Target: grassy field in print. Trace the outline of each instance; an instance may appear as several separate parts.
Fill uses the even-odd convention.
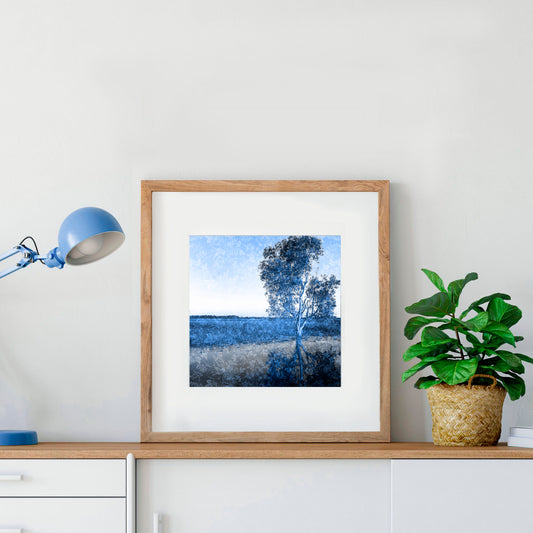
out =
[[[289,320],[278,318],[258,318],[194,316],[190,318],[190,387],[275,387],[302,386],[298,379],[299,373],[296,364],[293,326]],[[321,321],[317,320],[310,324],[303,339],[304,357],[304,386],[329,387],[340,387],[340,319],[331,317]]]

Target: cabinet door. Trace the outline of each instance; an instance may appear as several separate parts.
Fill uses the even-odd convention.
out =
[[[138,533],[152,533],[152,517],[154,512],[162,513],[164,533],[273,533],[289,533],[360,532],[385,533],[390,531],[390,462],[383,460],[137,460],[137,485]]]
[[[125,518],[126,511],[124,498],[0,498],[0,531],[16,531],[20,530],[25,533],[124,533],[126,529]]]
[[[529,460],[393,460],[392,465],[392,533],[471,533],[476,532],[491,533],[533,531],[533,515],[531,501],[531,480],[533,476],[533,461]]]

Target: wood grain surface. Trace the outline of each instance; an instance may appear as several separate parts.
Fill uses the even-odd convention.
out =
[[[108,459],[125,458],[130,452],[138,459],[533,459],[533,449],[509,447],[503,444],[491,447],[444,447],[436,446],[431,443],[42,443],[32,446],[0,446],[0,459]]]

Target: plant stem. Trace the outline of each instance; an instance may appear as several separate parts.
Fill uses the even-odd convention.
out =
[[[464,359],[464,354],[460,340],[458,330],[456,326],[455,328],[454,328],[458,344],[459,350],[460,350],[461,358]]]
[[[458,343],[458,347],[460,352],[461,358],[464,359],[464,354],[462,346],[460,340],[457,327],[454,327],[455,335],[456,333],[456,338]],[[455,319],[455,312],[453,312],[447,315],[451,317],[451,318]]]

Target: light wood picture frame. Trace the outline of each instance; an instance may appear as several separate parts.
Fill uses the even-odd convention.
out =
[[[390,442],[390,296],[389,273],[389,181],[381,180],[146,180],[141,182],[141,442]],[[252,280],[249,294],[235,284],[259,276],[256,256],[250,252],[264,249],[260,265],[268,253],[278,262],[283,249],[304,243],[321,248],[314,258],[322,257],[305,271],[330,299],[308,322],[317,324],[315,333],[308,333],[292,358],[283,349],[296,343],[285,336],[271,350],[268,328],[281,332],[281,324],[290,323],[286,297],[269,299],[264,278],[265,304],[270,312],[284,308],[280,315],[259,318],[250,295],[260,283]],[[253,381],[231,375],[227,382],[212,380],[212,364],[222,357],[222,352],[235,360],[249,352],[261,362]],[[234,332],[252,318],[254,335],[221,348],[217,336],[231,318]],[[321,333],[326,315],[332,328],[339,324],[340,329]],[[231,270],[237,267],[249,270],[225,275],[223,269]],[[260,344],[264,352],[257,358],[254,349]],[[337,288],[320,284],[335,279]],[[196,349],[196,330],[202,332]],[[279,364],[287,366],[280,375]],[[268,325],[266,331],[256,324]]]

